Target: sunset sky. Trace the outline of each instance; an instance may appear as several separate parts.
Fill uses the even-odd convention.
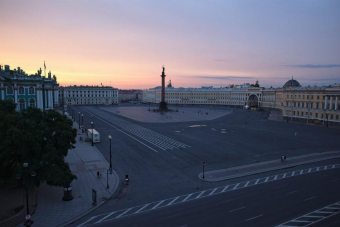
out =
[[[237,0],[206,1],[194,0],[172,0],[167,1],[153,0],[142,1],[86,0],[49,1],[45,0],[0,0],[0,20],[1,24],[0,43],[0,65],[9,65],[12,69],[19,66],[29,73],[33,73],[46,62],[47,69],[57,76],[60,85],[109,85],[121,89],[142,89],[160,86],[162,66],[165,65],[166,83],[170,78],[175,87],[225,86],[229,84],[254,83],[257,79],[263,87],[280,87],[293,76],[303,85],[326,85],[340,82],[340,0],[251,0],[247,1]]]

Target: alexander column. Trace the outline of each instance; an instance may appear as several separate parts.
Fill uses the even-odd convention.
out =
[[[168,110],[167,105],[167,103],[165,101],[165,75],[166,77],[165,73],[165,69],[163,65],[162,69],[163,67],[162,76],[161,74],[162,80],[162,86],[161,97],[161,101],[159,107],[159,111],[166,111]]]

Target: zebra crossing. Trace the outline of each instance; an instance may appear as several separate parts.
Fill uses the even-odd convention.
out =
[[[277,226],[275,227],[288,227],[309,226],[324,219],[340,213],[340,201],[338,202],[333,204],[322,208],[312,212],[299,217],[284,223]]]
[[[340,164],[336,164],[334,165],[330,165],[306,169],[284,173],[267,177],[260,178],[225,186],[219,187],[198,192],[194,192],[192,193],[158,201],[129,208],[111,212],[91,217],[91,218],[77,226],[78,227],[96,224],[111,220],[144,212],[157,209],[162,208],[181,203],[198,199],[222,193],[253,186],[274,181],[291,177],[295,177],[303,174],[307,174],[331,169],[340,168]]]
[[[148,129],[138,125],[132,123],[121,118],[117,117],[112,114],[108,113],[105,111],[96,109],[94,112],[92,107],[83,107],[82,109],[96,116],[105,122],[106,122],[119,128],[124,131],[129,133],[136,137],[145,141],[162,150],[170,149],[170,150],[190,147],[190,146],[170,138]]]

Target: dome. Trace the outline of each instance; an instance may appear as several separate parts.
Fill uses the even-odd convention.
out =
[[[300,83],[296,80],[293,79],[293,76],[292,79],[287,81],[284,85],[283,88],[294,87],[301,87]]]

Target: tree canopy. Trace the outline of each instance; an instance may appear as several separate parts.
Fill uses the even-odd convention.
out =
[[[16,105],[9,101],[0,100],[0,163],[3,163],[0,167],[0,177],[3,179],[15,179],[15,175],[24,171],[35,171],[37,175],[33,178],[27,174],[23,174],[22,181],[38,184],[45,181],[48,185],[57,186],[64,186],[68,183],[77,178],[70,170],[69,165],[63,160],[67,154],[69,149],[74,148],[76,133],[76,129],[73,129],[71,120],[64,116],[53,110],[48,110],[44,112],[39,109],[30,107],[20,112],[15,111]],[[28,163],[27,170],[22,169],[23,163]]]

